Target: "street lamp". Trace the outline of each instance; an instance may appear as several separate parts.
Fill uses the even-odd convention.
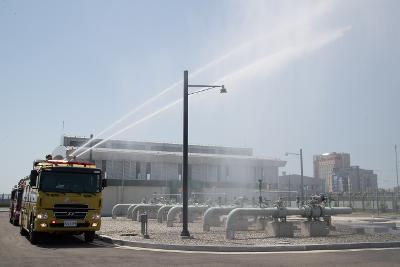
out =
[[[301,177],[301,196],[300,200],[303,205],[304,201],[304,184],[303,167],[303,161],[302,148],[300,148],[300,153],[295,153],[287,152],[286,151],[285,156],[291,155],[295,155],[300,157]]]
[[[183,161],[182,165],[183,169],[182,176],[182,199],[183,203],[182,208],[182,228],[181,237],[190,237],[190,234],[188,230],[188,96],[194,94],[200,93],[206,91],[216,88],[220,88],[220,93],[228,93],[224,85],[188,85],[188,72],[186,69],[184,72],[183,97],[183,151]],[[190,93],[189,95],[189,87],[206,88]]]

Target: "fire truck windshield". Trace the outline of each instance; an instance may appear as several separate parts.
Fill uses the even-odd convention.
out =
[[[39,187],[41,191],[50,192],[75,193],[96,193],[101,191],[101,178],[100,174],[94,173],[65,172],[51,171],[42,171],[40,175],[40,187]]]

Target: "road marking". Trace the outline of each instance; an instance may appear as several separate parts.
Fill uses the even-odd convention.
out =
[[[124,249],[142,251],[162,252],[167,253],[173,253],[196,254],[206,254],[229,255],[246,255],[253,254],[251,255],[264,254],[303,254],[307,253],[307,254],[311,253],[315,254],[316,253],[338,253],[338,252],[342,253],[355,252],[368,251],[372,251],[393,250],[400,249],[400,248],[375,248],[357,249],[335,250],[321,250],[299,251],[280,251],[272,252],[274,251],[264,252],[225,252],[203,251],[196,251],[174,250],[160,249],[150,248],[146,248],[126,246],[117,246],[114,248],[120,249]]]

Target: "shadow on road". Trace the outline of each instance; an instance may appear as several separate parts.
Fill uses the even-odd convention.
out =
[[[59,234],[43,234],[40,238],[36,246],[42,248],[56,249],[61,248],[63,249],[68,248],[88,248],[111,247],[116,247],[111,244],[107,244],[95,239],[94,242],[90,243],[85,242],[82,236],[65,235]]]

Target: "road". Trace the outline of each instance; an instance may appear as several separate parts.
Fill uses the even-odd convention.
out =
[[[115,246],[99,241],[89,244],[84,243],[83,239],[78,237],[50,237],[40,244],[36,246],[31,245],[27,239],[19,235],[19,228],[8,223],[8,214],[0,211],[0,266],[77,266],[209,266],[308,266],[347,266],[380,266],[399,266],[400,258],[400,249],[355,250],[345,251],[290,252],[284,253],[216,253],[192,252],[175,252],[159,250],[153,250]]]

